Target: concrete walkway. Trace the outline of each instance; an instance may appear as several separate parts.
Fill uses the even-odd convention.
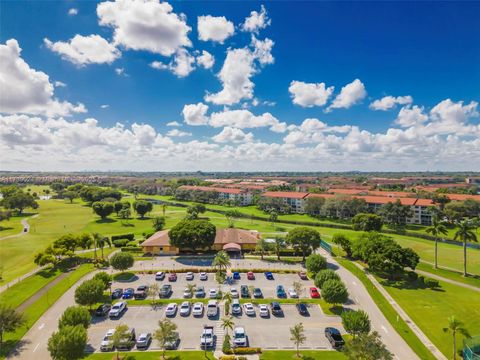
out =
[[[451,284],[469,289],[475,291],[480,292],[480,288],[473,285],[467,284],[443,277],[426,271],[418,270],[418,269],[414,271],[422,275],[441,281],[446,282]]]
[[[5,240],[11,238],[23,236],[29,233],[30,229],[30,225],[28,224],[28,220],[31,219],[35,218],[39,216],[39,213],[28,218],[25,218],[21,219],[22,229],[20,233],[15,234],[7,236],[0,238],[0,242],[1,240]],[[25,230],[26,228],[26,232]]]
[[[443,354],[430,340],[423,332],[413,321],[405,311],[401,307],[390,295],[380,283],[376,279],[373,275],[366,273],[366,275],[373,284],[387,300],[406,323],[423,344],[428,348],[437,359],[442,360],[448,360]],[[356,263],[354,264],[363,271],[363,267]]]

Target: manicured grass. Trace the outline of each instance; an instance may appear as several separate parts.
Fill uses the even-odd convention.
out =
[[[166,351],[167,359],[172,360],[200,360],[204,359],[209,360],[213,360],[215,359],[212,352],[207,352],[207,357],[203,351]],[[156,360],[161,359],[162,352],[158,351],[148,351],[144,352],[135,352],[119,353],[122,355],[133,355],[138,360]],[[114,359],[116,353],[96,353],[87,355],[82,359],[86,360],[110,360]]]
[[[442,332],[442,328],[447,327],[449,317],[453,316],[462,321],[472,335],[480,334],[480,297],[478,292],[455,285],[440,281],[441,288],[437,290],[418,288],[409,288],[405,286],[389,283],[382,280],[382,284],[389,293],[408,314],[412,319],[430,339],[447,357],[451,356],[452,346],[452,338],[451,334]],[[457,344],[461,344],[463,339],[460,335],[457,338]]]
[[[422,360],[435,360],[435,358],[432,354],[412,331],[404,321],[400,318],[395,310],[385,298],[374,286],[362,270],[356,267],[352,262],[345,259],[336,258],[338,262],[357,277],[363,283],[371,297],[387,319],[399,334]]]
[[[4,337],[4,345],[0,354],[0,358],[6,355],[25,334],[28,330],[41,316],[49,307],[53,304],[74,284],[81,278],[88,273],[94,270],[93,264],[82,264],[75,270],[69,273],[66,277],[61,280],[50,289],[27,308],[24,311],[24,315],[26,320],[26,324],[14,333],[7,333]]]
[[[431,273],[439,276],[459,282],[470,285],[475,286],[480,288],[480,277],[463,277],[462,273],[440,268],[436,269],[433,268],[433,265],[421,262],[417,265],[416,269]]]
[[[29,218],[32,215],[34,215],[34,213],[29,213],[27,212],[26,214],[13,216],[9,218],[11,219],[1,221],[0,224],[0,239],[9,236],[18,234],[22,232],[23,230],[23,225],[21,224],[21,220],[25,218]]]
[[[301,359],[308,360],[343,360],[348,358],[342,353],[337,351],[325,351],[305,350],[301,350],[300,353],[302,355]],[[261,360],[293,360],[298,359],[296,356],[296,352],[288,350],[286,351],[275,351],[269,350],[262,353],[260,357]]]
[[[122,272],[124,273],[120,273],[113,275],[113,280],[118,281],[128,281],[134,277],[136,275],[132,272]]]

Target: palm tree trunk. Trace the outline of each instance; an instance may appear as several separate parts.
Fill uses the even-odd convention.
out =
[[[105,247],[101,246],[101,251],[102,259],[104,259],[104,248]]]
[[[457,332],[453,331],[453,360],[457,359],[456,358],[456,333]]]
[[[434,263],[434,268],[437,269],[438,267],[437,261],[438,255],[438,239],[439,238],[435,237],[435,246]]]
[[[465,278],[467,275],[467,246],[466,239],[463,244],[463,251],[464,273]]]

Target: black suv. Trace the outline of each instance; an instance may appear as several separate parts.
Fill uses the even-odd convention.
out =
[[[271,308],[271,313],[274,315],[279,316],[283,315],[283,311],[279,303],[277,302],[272,302],[270,306]]]
[[[167,298],[171,295],[172,291],[172,286],[169,284],[164,284],[160,290],[159,295],[160,298]]]
[[[328,340],[332,346],[334,348],[338,348],[342,347],[345,343],[345,342],[341,335],[339,330],[336,329],[331,327],[327,327],[326,329],[325,327],[325,335]]]
[[[102,304],[97,308],[95,312],[95,316],[101,317],[104,316],[108,315],[109,312],[111,308],[111,305],[109,304]]]
[[[240,292],[242,298],[250,298],[250,294],[249,291],[248,286],[244,285],[241,285]]]

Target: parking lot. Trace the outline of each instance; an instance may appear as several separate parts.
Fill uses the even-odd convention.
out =
[[[343,331],[340,317],[325,316],[318,305],[309,304],[309,315],[303,316],[298,313],[294,305],[281,305],[285,316],[279,317],[271,316],[267,318],[263,318],[258,315],[258,307],[255,307],[256,316],[247,316],[243,313],[234,317],[235,326],[244,326],[248,338],[249,346],[265,349],[290,349],[294,346],[290,338],[290,328],[295,324],[302,322],[305,328],[306,341],[301,348],[308,349],[327,349],[331,348],[324,335],[324,329],[328,326],[333,326]],[[95,319],[88,331],[89,335],[89,344],[93,351],[98,351],[103,337],[108,329],[112,329],[121,324],[126,324],[130,327],[135,328],[137,336],[144,331],[153,333],[158,326],[158,321],[165,318],[165,306],[160,306],[155,310],[149,306],[131,306],[119,319],[113,320],[107,318]],[[178,312],[172,319],[177,325],[180,338],[179,349],[200,349],[200,338],[204,324],[214,326],[217,337],[217,349],[221,347],[223,339],[223,330],[221,329],[219,317],[212,319],[207,318],[205,314],[198,318],[191,315],[182,318]],[[159,349],[158,344],[154,340],[149,349]],[[223,315],[223,306],[219,312]]]
[[[261,288],[264,298],[276,298],[276,285],[283,285],[286,292],[293,287],[292,283],[296,281],[304,284],[304,292],[300,294],[300,298],[309,298],[308,289],[314,285],[313,280],[301,280],[298,274],[281,274],[273,273],[274,280],[266,280],[264,273],[255,273],[255,280],[248,280],[246,273],[240,273],[241,279],[233,281],[232,285],[221,285],[222,292],[229,291],[232,287],[240,291],[240,286],[244,285]],[[129,287],[136,288],[141,285],[148,285],[156,283],[160,286],[164,284],[171,284],[173,292],[170,298],[182,298],[187,284],[194,284],[197,286],[203,286],[208,297],[208,292],[210,288],[218,289],[219,286],[215,279],[214,273],[208,273],[208,281],[200,281],[198,272],[194,274],[194,280],[186,281],[186,273],[177,273],[177,281],[168,282],[168,273],[163,281],[156,281],[154,273],[145,275],[138,274],[134,280],[129,282],[114,282],[111,289],[120,288],[124,289]]]

